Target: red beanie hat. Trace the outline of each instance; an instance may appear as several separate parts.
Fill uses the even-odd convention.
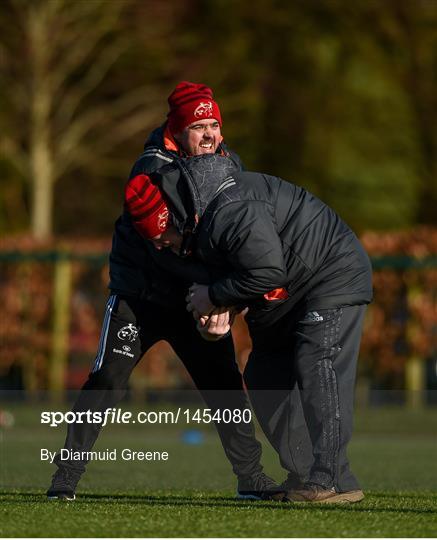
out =
[[[139,174],[133,178],[126,184],[125,193],[125,208],[131,214],[135,228],[142,236],[148,239],[152,238],[162,233],[167,229],[169,220],[169,212],[167,207],[157,186],[153,184],[148,176],[144,174]]]
[[[170,110],[168,114],[168,126],[173,135],[179,133],[188,125],[201,119],[213,118],[219,122],[220,126],[222,125],[221,115],[218,104],[213,99],[213,90],[205,85],[182,81],[176,87],[168,99]]]

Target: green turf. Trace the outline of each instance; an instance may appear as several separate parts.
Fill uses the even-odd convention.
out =
[[[190,446],[181,441],[181,427],[148,426],[142,429],[113,425],[99,437],[98,448],[127,448],[168,450],[170,457],[169,462],[148,464],[140,462],[92,462],[80,485],[79,496],[74,503],[48,502],[44,497],[54,466],[40,461],[38,452],[42,446],[54,449],[59,448],[64,436],[64,429],[43,428],[35,420],[35,411],[22,408],[16,412],[17,423],[12,429],[1,432],[0,490],[0,536],[25,537],[109,537],[191,537],[433,537],[437,535],[437,442],[435,426],[436,411],[431,409],[417,412],[398,409],[376,409],[357,412],[356,430],[349,452],[352,465],[366,492],[365,501],[355,505],[315,505],[236,501],[234,497],[235,481],[212,428],[204,428],[205,440],[201,445]],[[268,473],[282,481],[283,474],[275,456],[263,440],[264,451],[263,462]]]
[[[234,500],[231,493],[188,491],[175,492],[133,493],[89,494],[73,503],[47,502],[41,499],[41,495],[34,492],[3,495],[2,500],[0,532],[4,536],[56,537],[69,536],[103,537],[112,536],[143,537],[189,537],[193,536],[218,537],[331,537],[433,537],[437,531],[437,495],[428,495],[370,492],[362,503],[345,507],[301,504],[293,506],[281,503],[249,502],[239,502]]]

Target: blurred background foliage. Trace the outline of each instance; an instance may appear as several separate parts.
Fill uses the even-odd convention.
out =
[[[49,375],[60,356],[66,372],[57,372],[67,388],[78,388],[85,378],[98,341],[107,285],[106,259],[114,222],[121,210],[123,186],[149,132],[166,120],[168,96],[180,80],[210,84],[221,107],[226,143],[240,154],[247,168],[277,175],[307,188],[334,208],[359,234],[370,255],[395,257],[374,273],[375,301],[370,307],[362,348],[361,380],[369,380],[377,388],[422,390],[425,360],[437,387],[437,267],[437,0],[364,0],[352,3],[345,0],[207,0],[2,0],[0,12],[0,257],[2,261],[0,298],[5,316],[0,327],[1,344],[0,377],[32,392],[55,385]],[[131,385],[162,387],[188,384],[186,374],[174,360],[174,352],[161,343],[139,367]],[[67,271],[70,290],[63,297],[65,343],[56,342],[56,280],[60,259],[46,254],[61,247],[77,254]],[[251,345],[241,320],[234,328],[239,364],[244,365]],[[415,269],[410,260],[434,260],[433,264]],[[98,257],[97,267],[85,259],[89,255]]]
[[[251,2],[223,0],[160,1],[156,0],[3,0],[0,15],[1,53],[0,118],[1,122],[0,201],[0,228],[5,233],[33,232],[39,239],[53,234],[108,235],[120,210],[123,185],[149,131],[164,121],[167,110],[166,98],[180,79],[211,84],[222,109],[225,137],[230,146],[240,153],[247,168],[276,174],[306,187],[334,207],[355,230],[378,229],[388,230],[435,223],[437,202],[437,2],[430,0],[392,0],[349,3],[345,0],[315,1],[255,0]]]

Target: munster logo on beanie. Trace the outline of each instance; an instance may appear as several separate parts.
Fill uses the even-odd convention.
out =
[[[201,102],[198,106],[194,111],[193,115],[197,118],[206,117],[212,117],[213,113],[213,105],[211,101],[207,102]]]
[[[158,229],[162,232],[166,230],[169,218],[169,212],[167,208],[166,207],[163,211],[158,214],[158,218],[157,223]]]

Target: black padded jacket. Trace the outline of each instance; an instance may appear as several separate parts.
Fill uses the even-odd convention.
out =
[[[193,222],[197,223],[194,233],[196,257],[208,267],[212,279],[209,289],[210,298],[216,306],[249,305],[247,320],[254,325],[271,325],[285,312],[303,304],[308,309],[318,309],[369,303],[372,299],[372,281],[370,260],[354,233],[331,208],[303,188],[275,177],[254,172],[236,171],[229,159],[215,155],[191,158],[166,167],[157,174],[157,183],[161,174],[167,181],[161,184],[174,208],[181,205],[181,184],[185,184],[191,200],[191,207],[183,202],[188,218],[191,211],[195,214]],[[264,296],[274,289],[285,289],[286,293],[281,299],[269,300]]]

